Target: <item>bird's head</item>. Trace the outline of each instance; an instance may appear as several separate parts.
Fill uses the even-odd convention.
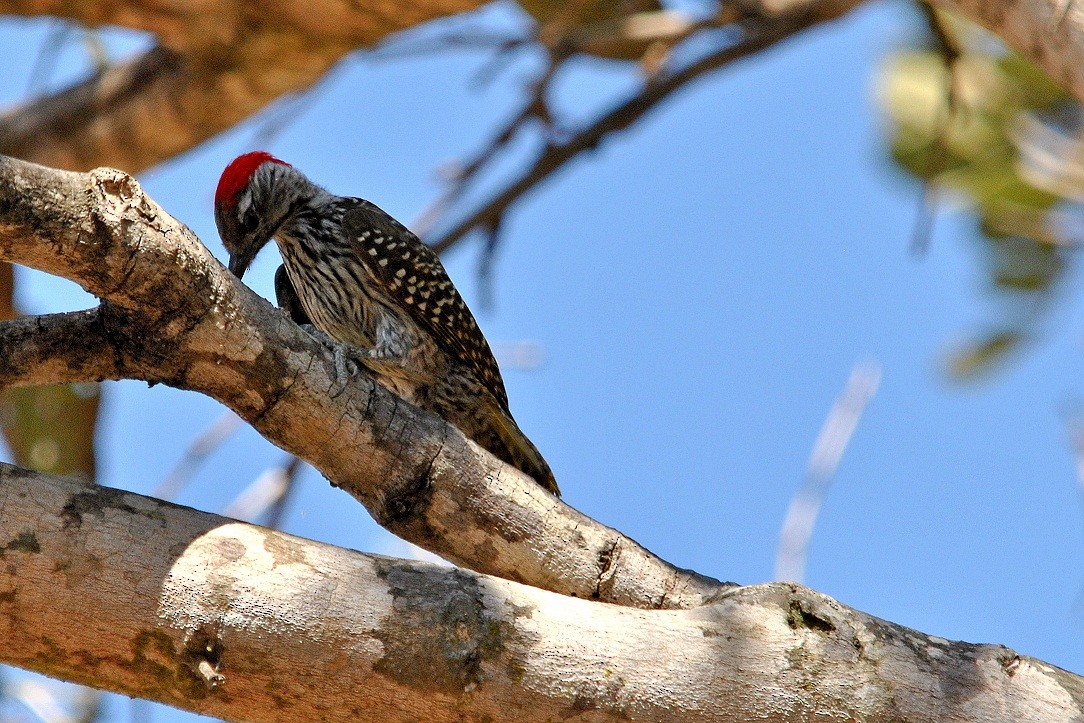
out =
[[[288,164],[264,151],[253,151],[237,157],[223,171],[215,193],[215,219],[223,244],[229,255],[229,269],[240,279],[258,253],[274,235],[285,218],[286,210],[273,208],[274,186],[283,170],[292,168]]]

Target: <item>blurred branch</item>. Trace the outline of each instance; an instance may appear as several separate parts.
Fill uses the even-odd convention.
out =
[[[9,693],[12,698],[20,703],[34,715],[36,719],[45,723],[77,723],[77,718],[70,713],[60,702],[52,686],[41,679],[22,680],[11,686]]]
[[[1078,401],[1072,407],[1066,416],[1065,424],[1069,443],[1074,459],[1080,498],[1084,503],[1084,410],[1082,410]]]
[[[281,491],[271,503],[267,512],[265,524],[272,529],[280,528],[289,502],[300,483],[300,472],[303,460],[296,456],[291,456],[284,467],[282,467],[284,480]]]
[[[946,85],[946,107],[944,115],[939,124],[938,142],[941,147],[941,169],[922,179],[921,197],[911,242],[912,254],[923,255],[928,251],[931,242],[940,196],[935,180],[937,173],[944,171],[948,163],[948,144],[949,134],[961,108],[961,100],[957,63],[962,56],[962,49],[942,12],[925,0],[920,0],[918,3],[944,62],[950,80]]]
[[[963,49],[944,14],[933,5],[925,0],[921,0],[918,4],[936,43],[937,48],[943,59],[951,80],[947,85],[947,94],[949,123],[958,109],[961,98],[958,76],[955,71],[956,65],[963,55]]]
[[[1084,6],[1069,0],[1046,0],[1033,2],[1016,0],[932,0],[939,7],[959,13],[980,24],[997,35],[1020,54],[1044,69],[1046,73],[1080,101],[1084,102]]]
[[[910,248],[913,255],[922,256],[926,254],[931,246],[934,228],[938,211],[940,193],[935,184],[929,179],[923,179],[916,216],[911,239]]]
[[[813,3],[791,13],[766,19],[750,18],[734,25],[740,33],[738,40],[679,69],[650,76],[641,90],[564,140],[544,132],[545,146],[532,162],[501,189],[469,213],[448,231],[428,240],[436,251],[442,252],[476,229],[496,226],[513,203],[582,153],[594,149],[608,136],[628,128],[678,90],[699,77],[763,50],[813,25],[836,18],[853,8],[859,1],[848,2]],[[531,121],[543,121],[544,130],[552,125],[545,110],[544,95],[550,81],[565,56],[558,55],[553,58],[545,74],[532,86],[528,103],[458,175],[451,189],[437,205],[441,208],[450,208],[463,195],[468,184],[511,139],[520,128]]]
[[[284,463],[265,470],[232,501],[223,510],[223,515],[247,521],[253,521],[266,514],[266,527],[278,528],[282,518],[288,498],[296,485],[302,461],[298,456],[290,455]]]
[[[203,462],[236,431],[242,426],[243,422],[233,411],[226,411],[205,430],[193,440],[179,461],[166,477],[152,491],[152,496],[165,500],[175,500],[180,491],[185,487]]]
[[[56,681],[40,679],[26,679],[13,684],[7,691],[12,699],[16,700],[28,709],[41,723],[93,723],[101,719],[104,712],[102,691],[81,687],[70,691],[65,700],[57,693],[60,686]]]
[[[435,54],[457,50],[493,50],[501,52],[532,44],[537,40],[534,35],[517,35],[504,32],[495,32],[485,28],[470,28],[419,38],[413,37],[409,30],[392,38],[368,52],[366,57],[373,60],[384,60]]]
[[[0,152],[60,167],[84,170],[104,164],[138,172],[183,152],[248,117],[284,94],[313,84],[341,57],[342,52],[325,48],[304,53],[283,51],[278,59],[223,58],[217,63],[208,58],[198,61],[166,47],[158,47],[134,59],[117,65],[79,84],[0,115]],[[291,64],[287,68],[274,67],[278,61]],[[260,67],[247,67],[249,61]]]
[[[880,383],[882,370],[879,362],[869,361],[855,365],[845,388],[836,401],[828,415],[814,445],[808,465],[805,481],[792,499],[781,530],[776,556],[774,580],[803,582],[809,544],[817,518],[834,475],[869,402],[875,394]]]
[[[531,123],[540,123],[544,134],[548,134],[552,126],[552,120],[546,100],[546,95],[555,75],[568,55],[550,53],[549,63],[539,77],[528,86],[528,99],[521,109],[498,130],[487,144],[469,161],[455,168],[446,169],[446,174],[453,178],[451,185],[433,205],[422,213],[414,228],[419,235],[423,235],[459,202],[473,180],[496,159],[501,152],[512,142],[519,132]],[[500,223],[486,224],[487,229],[496,229]],[[446,250],[438,247],[438,251]]]
[[[267,527],[278,528],[288,500],[296,484],[302,460],[291,454],[284,464],[278,465],[265,471],[224,508],[223,514],[232,517],[249,521],[254,520],[267,513]],[[232,411],[226,411],[194,439],[171,472],[156,487],[150,495],[163,500],[173,500],[188,483],[203,462],[243,425],[244,421]]]
[[[27,94],[33,97],[44,91],[54,70],[59,57],[74,29],[70,23],[61,21],[54,21],[53,25],[41,46],[31,70],[27,84]]]
[[[230,0],[210,0],[189,6],[94,1],[71,3],[54,0],[0,0],[0,13],[32,15],[51,14],[90,26],[109,23],[155,33],[161,45],[138,57],[113,66],[72,87],[0,114],[0,153],[61,167],[84,170],[109,164],[136,173],[184,152],[245,119],[284,95],[308,89],[341,59],[358,47],[371,46],[391,34],[441,16],[478,8],[481,0],[446,0],[405,4],[390,14],[369,3],[350,5],[324,0],[302,6],[282,1],[262,5],[257,14]]]
[[[1084,153],[1079,138],[1084,117],[1080,103],[1045,74],[1042,69],[1016,53],[1008,52],[986,31],[960,17],[927,8],[935,47],[895,53],[886,67],[881,97],[891,122],[886,125],[893,162],[921,183],[924,191],[911,245],[919,253],[928,245],[938,198],[949,197],[965,207],[974,224],[975,248],[982,252],[987,282],[998,305],[998,317],[953,350],[945,363],[948,371],[958,379],[974,379],[1000,366],[1011,354],[1042,337],[1041,323],[1058,299],[1078,260],[1073,252],[1067,213],[1080,193]]]

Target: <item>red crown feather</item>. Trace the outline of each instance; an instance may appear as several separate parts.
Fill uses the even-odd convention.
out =
[[[268,161],[288,166],[289,164],[264,151],[252,151],[239,156],[229,163],[223,171],[215,193],[215,207],[236,206],[238,194],[247,185],[253,174],[260,165]]]

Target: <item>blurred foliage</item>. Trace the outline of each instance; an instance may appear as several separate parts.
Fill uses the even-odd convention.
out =
[[[75,384],[5,389],[0,395],[0,426],[17,465],[27,468],[63,475],[77,475],[87,480],[94,480],[96,467],[94,441],[100,399],[99,384]]]
[[[991,331],[977,335],[950,355],[945,368],[955,378],[973,378],[991,370],[1026,342],[1037,338],[1036,329],[1062,281],[1068,277],[1073,254],[1070,223],[1084,196],[1084,141],[1081,137],[1081,106],[1034,65],[1011,52],[978,27],[926,8],[932,48],[895,53],[884,70],[882,101],[892,124],[889,141],[892,158],[900,168],[926,185],[928,200],[946,197],[955,205],[963,204],[974,214],[977,240],[986,264],[988,282],[1003,308]]]
[[[0,428],[15,463],[23,467],[64,475],[77,475],[92,482],[96,479],[96,459],[94,443],[100,399],[100,387],[97,383],[4,389],[0,390]],[[19,314],[14,302],[15,281],[11,264],[0,264],[0,321],[14,318]]]

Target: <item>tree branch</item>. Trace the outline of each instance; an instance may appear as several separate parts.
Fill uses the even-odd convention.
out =
[[[0,114],[0,152],[55,166],[83,170],[106,164],[134,173],[178,155],[247,118],[281,96],[309,88],[342,58],[358,47],[371,46],[391,34],[438,17],[475,9],[481,0],[442,0],[397,4],[391,13],[380,2],[348,3],[326,0],[302,4],[282,1],[252,6],[230,0],[209,0],[197,3],[155,3],[63,2],[55,0],[0,0],[0,13],[62,16],[90,26],[114,24],[156,33],[161,46],[71,88]]]
[[[861,0],[795,0],[788,5],[770,9],[748,3],[740,22],[734,25],[742,34],[738,41],[674,71],[649,79],[642,89],[586,125],[561,142],[548,141],[535,158],[506,184],[447,231],[429,240],[435,251],[443,252],[476,229],[498,226],[503,216],[516,201],[580,155],[596,148],[608,137],[632,126],[673,94],[700,77],[768,48],[814,25],[834,19],[852,10]],[[508,145],[525,121],[535,117],[532,109],[542,101],[533,96],[521,113],[499,132],[493,141],[464,171],[464,177],[454,185],[449,199],[444,199],[441,205],[446,207],[463,195],[466,183],[494,158],[500,149]]]
[[[100,307],[80,312],[26,317],[0,323],[0,336],[4,352],[0,357],[0,379],[6,380],[3,386],[13,387],[34,386],[123,378],[123,371],[116,347],[111,345],[102,321],[103,313]]]
[[[43,382],[135,378],[205,393],[231,408],[275,444],[313,464],[333,483],[352,494],[389,530],[456,563],[560,593],[638,607],[693,607],[720,592],[720,582],[669,565],[626,537],[568,507],[518,471],[499,462],[443,420],[409,405],[367,377],[361,377],[336,399],[327,393],[334,385],[334,362],[329,351],[228,273],[188,229],[162,211],[128,175],[107,168],[85,174],[54,170],[12,159],[0,158],[0,258],[69,278],[104,301],[97,311],[0,323],[0,386]]]
[[[785,721],[811,719],[974,722],[1079,720],[1084,713],[1084,680],[1000,646],[953,643],[871,617],[797,585],[777,584],[737,589],[708,606],[686,611],[644,611],[568,598],[468,571],[360,554],[132,494],[0,465],[0,635],[0,661],[233,721],[415,721],[510,720],[527,723],[575,718],[596,721]]]
[[[979,23],[1000,37],[1011,47],[1046,71],[1051,77],[1080,101],[1084,103],[1084,3],[1079,0],[932,0],[937,6],[959,13]]]

